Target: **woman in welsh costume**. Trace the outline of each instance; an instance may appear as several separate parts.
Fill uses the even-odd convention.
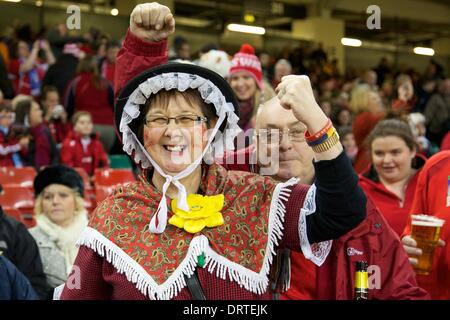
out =
[[[175,22],[169,8],[155,3],[137,5],[130,16],[130,26],[117,61],[115,122],[125,150],[143,169],[140,181],[127,186],[122,186],[96,208],[88,226],[79,241],[80,249],[74,265],[73,275],[61,290],[61,299],[272,299],[272,293],[269,287],[269,273],[276,249],[284,247],[299,251],[319,265],[324,261],[331,247],[331,241],[357,226],[365,217],[366,198],[357,184],[357,177],[345,155],[331,124],[315,101],[309,79],[304,76],[286,77],[277,89],[281,104],[307,125],[310,134],[319,138],[315,154],[316,184],[312,186],[303,185],[294,180],[280,184],[269,178],[250,173],[227,171],[221,166],[208,161],[212,153],[219,154],[233,146],[233,139],[239,131],[236,99],[227,82],[216,73],[195,65],[167,63],[167,36],[174,32]]]

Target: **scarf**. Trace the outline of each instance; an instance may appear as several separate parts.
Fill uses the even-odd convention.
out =
[[[78,248],[76,247],[76,243],[81,234],[88,224],[87,216],[85,212],[81,212],[75,216],[71,225],[65,228],[59,226],[51,221],[46,215],[42,214],[38,215],[36,219],[37,221],[37,226],[43,230],[54,242],[64,257],[67,275],[70,274],[72,267],[78,252]]]

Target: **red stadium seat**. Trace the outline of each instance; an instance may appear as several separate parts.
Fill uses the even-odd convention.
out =
[[[85,168],[78,167],[73,168],[79,173],[82,178],[84,185],[85,190],[92,190],[93,188],[92,184],[91,184],[89,175],[87,173],[84,169]]]
[[[12,212],[13,214],[17,214],[16,211],[19,211],[23,223],[29,228],[33,227],[36,223],[34,215],[34,197],[33,193],[30,189],[22,187],[13,186],[5,185],[3,192],[0,196],[0,204],[5,211],[6,212]]]
[[[24,187],[32,189],[34,180],[36,176],[36,170],[32,167],[14,168],[16,167],[0,167],[0,183],[3,187],[10,186]]]
[[[96,196],[97,205],[100,203],[109,196],[113,192],[114,188],[115,187],[107,186],[96,186],[95,192]]]
[[[0,194],[0,205],[3,207],[15,208],[20,210],[25,209],[34,208],[34,197],[33,192],[28,189],[29,188],[19,187],[15,186],[3,185],[4,190],[2,194]]]
[[[4,207],[3,210],[4,211],[6,215],[15,219],[20,222],[24,223],[24,220],[22,216],[20,211],[18,209],[9,207]]]
[[[95,180],[95,184],[96,188],[100,186],[104,186],[108,187],[110,186],[114,186],[118,184],[123,184],[136,181],[136,179],[132,171],[127,169],[106,169],[96,168],[94,174]]]

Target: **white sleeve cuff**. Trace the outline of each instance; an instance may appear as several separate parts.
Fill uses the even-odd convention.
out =
[[[315,197],[316,193],[316,187],[313,183],[309,189],[306,195],[300,214],[298,227],[300,243],[302,252],[306,258],[310,260],[315,264],[320,267],[325,261],[331,249],[332,244],[332,240],[325,241],[317,243],[311,245],[307,237],[307,233],[306,216],[315,213],[316,209]]]

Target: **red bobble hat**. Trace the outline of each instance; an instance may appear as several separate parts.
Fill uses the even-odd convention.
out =
[[[239,52],[235,54],[232,60],[232,64],[229,73],[230,76],[237,72],[242,71],[248,72],[255,80],[259,89],[263,89],[263,78],[261,64],[258,58],[254,53],[254,49],[251,45],[247,44],[243,44],[241,47]]]

